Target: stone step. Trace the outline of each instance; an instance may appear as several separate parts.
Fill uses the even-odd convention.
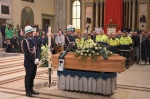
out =
[[[0,67],[7,66],[11,66],[17,64],[15,65],[19,64],[23,64],[23,60],[17,60],[19,61],[14,61],[10,62],[6,61],[7,62],[0,62]]]
[[[5,84],[3,83],[13,80],[17,79],[15,80],[19,79],[24,78],[25,74],[25,69],[23,70],[14,72],[11,74],[10,74],[6,75],[8,74],[0,76],[0,84]],[[47,72],[47,68],[41,68],[39,69],[38,67],[37,72],[37,74],[42,73],[46,73]]]
[[[23,64],[24,58],[23,54],[14,56],[9,57],[11,56],[5,57],[1,57],[0,62],[0,85],[3,84],[7,83],[8,82],[17,81],[15,80],[23,79],[25,75],[25,70]],[[37,71],[37,75],[42,73],[43,74],[45,73],[46,75],[47,71],[47,68],[38,67]],[[9,55],[11,55],[10,53]]]
[[[21,59],[17,59],[13,60],[6,60],[0,61],[0,64],[7,64],[12,62],[13,63],[23,62],[25,60]]]
[[[13,59],[24,58],[24,55],[20,54],[14,54],[16,55],[12,54],[7,54],[3,53],[1,54],[0,54],[2,57],[0,57],[1,58],[0,61],[2,60]],[[5,56],[6,56],[7,57],[5,57]],[[4,57],[3,57],[3,56],[4,56]]]
[[[11,73],[15,71],[23,70],[24,69],[23,65],[21,66],[22,65],[13,67],[7,68],[5,68],[0,70],[0,77],[2,74],[6,74]]]
[[[23,62],[19,62],[15,63],[15,65],[11,63],[10,64],[0,65],[0,68],[1,70],[7,68],[5,69],[16,67],[21,67],[23,64]]]
[[[0,53],[0,57],[2,58],[7,57],[14,57],[19,56],[23,56],[23,54],[21,53]]]

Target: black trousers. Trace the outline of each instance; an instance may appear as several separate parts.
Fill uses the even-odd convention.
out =
[[[121,50],[120,55],[126,57],[126,64],[125,64],[127,68],[129,66],[130,62],[129,58],[130,56],[130,51],[122,51]]]
[[[117,53],[117,46],[110,46],[109,49],[111,51],[114,53]]]
[[[145,62],[147,62],[147,60],[150,64],[150,49],[146,48],[148,49],[145,49]]]
[[[33,90],[34,84],[34,80],[36,75],[37,67],[38,66],[27,66],[29,67],[25,67],[26,74],[25,77],[25,88],[26,92],[31,92],[29,91]]]

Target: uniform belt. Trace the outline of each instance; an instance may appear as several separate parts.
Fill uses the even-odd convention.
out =
[[[131,51],[129,50],[119,50],[122,51]]]
[[[122,44],[119,46],[122,46],[127,45],[125,46],[129,45],[128,46],[131,44]]]
[[[117,47],[117,45],[110,45],[110,47]]]

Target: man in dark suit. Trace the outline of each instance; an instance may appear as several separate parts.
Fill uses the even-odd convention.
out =
[[[37,95],[40,93],[34,91],[33,89],[34,83],[34,79],[36,75],[37,65],[39,64],[39,60],[36,55],[36,51],[34,43],[32,38],[33,36],[33,31],[34,31],[32,27],[30,26],[26,26],[25,29],[25,36],[26,36],[22,43],[23,50],[24,54],[24,65],[26,74],[25,77],[25,84],[26,96],[31,97],[32,97],[32,94]]]

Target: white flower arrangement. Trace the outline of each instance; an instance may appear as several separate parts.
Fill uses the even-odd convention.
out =
[[[39,64],[43,67],[48,67],[48,46],[46,45],[45,47],[44,44],[41,48],[42,52],[41,53],[41,57],[40,61],[41,59],[41,64]]]
[[[108,56],[111,56],[113,53],[107,50],[106,47],[104,47],[97,43],[93,43],[95,44],[92,44],[89,46],[88,47],[76,50],[75,58],[76,57],[77,58],[78,57],[82,57],[80,58],[84,61],[87,57],[91,57],[92,60],[97,60],[98,55],[99,56],[103,56],[103,59],[106,59],[104,60],[108,59]]]

